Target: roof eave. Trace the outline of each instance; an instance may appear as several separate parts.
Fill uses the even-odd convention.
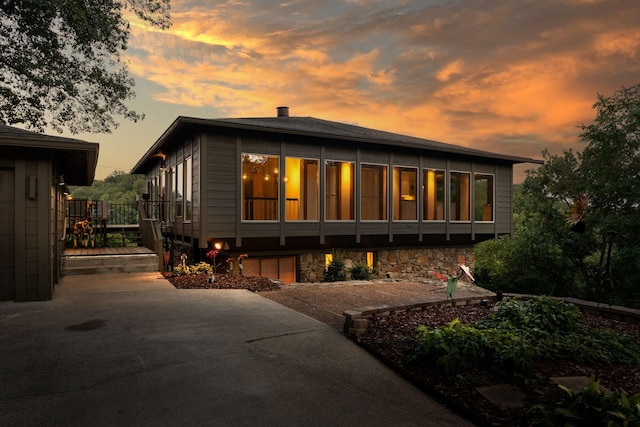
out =
[[[513,164],[521,163],[544,164],[541,160],[503,154],[493,153],[470,149],[447,144],[447,147],[429,147],[418,144],[404,143],[396,141],[382,140],[336,135],[325,133],[278,128],[274,127],[223,121],[224,120],[193,118],[194,117],[179,116],[174,121],[131,170],[131,174],[142,173],[148,168],[144,165],[156,154],[160,153],[167,142],[176,132],[185,126],[192,125],[238,129],[320,138],[331,139],[361,143],[408,148],[475,158],[483,158],[502,161]]]

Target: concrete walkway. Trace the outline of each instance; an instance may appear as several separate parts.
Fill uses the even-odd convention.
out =
[[[67,276],[57,288],[53,301],[24,303],[0,302],[0,425],[104,426],[353,426],[472,426],[409,384],[329,326],[249,291],[237,290],[177,290],[158,273],[123,274]]]

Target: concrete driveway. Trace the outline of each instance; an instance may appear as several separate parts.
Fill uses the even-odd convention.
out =
[[[187,426],[205,425],[222,426],[463,426],[471,424],[434,401],[402,379],[330,326],[248,291],[238,290],[177,290],[158,273],[67,276],[57,288],[53,301],[24,303],[0,302],[0,426],[48,425],[53,426]]]

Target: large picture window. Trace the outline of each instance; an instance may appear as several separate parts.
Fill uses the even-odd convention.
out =
[[[175,215],[176,211],[175,207],[176,203],[175,178],[175,167],[171,167],[168,174],[167,179],[167,191],[169,195],[170,200],[169,201],[169,216],[170,221],[175,221]]]
[[[184,184],[184,220],[189,222],[192,218],[193,192],[192,185],[193,166],[192,168],[192,158],[188,157],[185,161]]]
[[[381,165],[361,164],[361,220],[387,220],[387,193],[387,166]]]
[[[393,220],[417,220],[417,196],[418,176],[417,169],[404,167],[393,167],[393,198],[394,202],[393,209],[394,211]]]
[[[462,172],[450,172],[450,192],[451,196],[450,211],[450,221],[470,221],[470,173]]]
[[[445,221],[445,171],[441,170],[425,169],[423,172],[424,187],[423,188],[423,219],[427,221]]]
[[[285,163],[285,176],[284,176],[286,195],[286,220],[292,221],[303,220],[319,220],[319,161],[317,160],[294,158],[287,157]]]
[[[278,168],[279,160],[278,156],[244,153],[242,156],[242,196],[243,200],[242,211],[242,220],[269,221],[275,221],[279,220],[279,213],[278,204],[279,196],[278,192],[279,182],[279,172]]]
[[[474,174],[474,217],[475,221],[486,222],[494,221],[494,179],[493,175],[483,174]]]
[[[175,181],[174,189],[175,193],[175,217],[183,217],[183,212],[184,176],[184,168],[182,163],[178,163],[176,166]]]
[[[351,162],[331,161],[327,161],[325,175],[325,216],[326,220],[354,220],[354,164]]]

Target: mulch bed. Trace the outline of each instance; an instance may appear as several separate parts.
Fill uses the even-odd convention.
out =
[[[536,413],[528,411],[532,406],[540,404],[558,406],[566,394],[549,378],[565,376],[593,376],[605,387],[610,390],[624,391],[629,395],[640,392],[640,368],[621,366],[590,366],[577,364],[569,360],[559,360],[536,364],[536,378],[529,383],[518,387],[525,395],[523,408],[501,408],[493,404],[478,392],[475,388],[506,383],[505,379],[481,366],[470,366],[464,373],[453,378],[445,376],[435,367],[424,363],[408,362],[408,357],[413,353],[417,343],[417,329],[421,324],[433,329],[445,325],[457,318],[463,323],[471,324],[491,314],[491,307],[471,306],[444,306],[419,312],[400,313],[373,319],[368,325],[366,334],[359,338],[359,343],[424,390],[440,398],[458,412],[467,416],[473,421],[481,425],[500,426],[520,426],[530,425]],[[583,313],[580,323],[589,327],[607,329],[632,335],[640,342],[640,326],[605,318],[599,315]]]
[[[590,366],[578,364],[568,360],[558,360],[536,364],[536,379],[518,388],[525,395],[524,408],[511,408],[503,409],[494,405],[478,392],[475,388],[506,383],[504,379],[481,366],[471,366],[461,375],[451,378],[443,375],[436,367],[421,363],[409,363],[407,360],[417,346],[416,336],[418,327],[424,325],[431,329],[443,326],[457,318],[463,323],[471,324],[491,314],[491,304],[487,307],[474,306],[441,306],[422,311],[399,313],[374,318],[369,322],[366,334],[358,338],[358,342],[368,350],[422,389],[447,404],[457,412],[466,416],[479,425],[496,426],[523,426],[531,424],[535,415],[528,410],[536,404],[558,406],[566,394],[548,378],[559,376],[594,376],[606,389],[624,391],[629,395],[640,392],[640,368],[617,366]],[[214,283],[209,283],[208,276],[202,274],[174,276],[169,273],[162,273],[177,289],[247,289],[254,292],[263,292],[279,290],[279,284],[267,278],[216,274]],[[580,323],[589,327],[608,329],[634,336],[640,343],[640,326],[605,318],[598,315],[583,313]]]
[[[247,276],[232,275],[226,274],[214,274],[215,280],[209,283],[209,275],[203,274],[188,274],[176,276],[169,272],[163,272],[163,276],[178,289],[245,289],[254,292],[272,291],[279,289],[279,284],[271,279],[265,277]]]

